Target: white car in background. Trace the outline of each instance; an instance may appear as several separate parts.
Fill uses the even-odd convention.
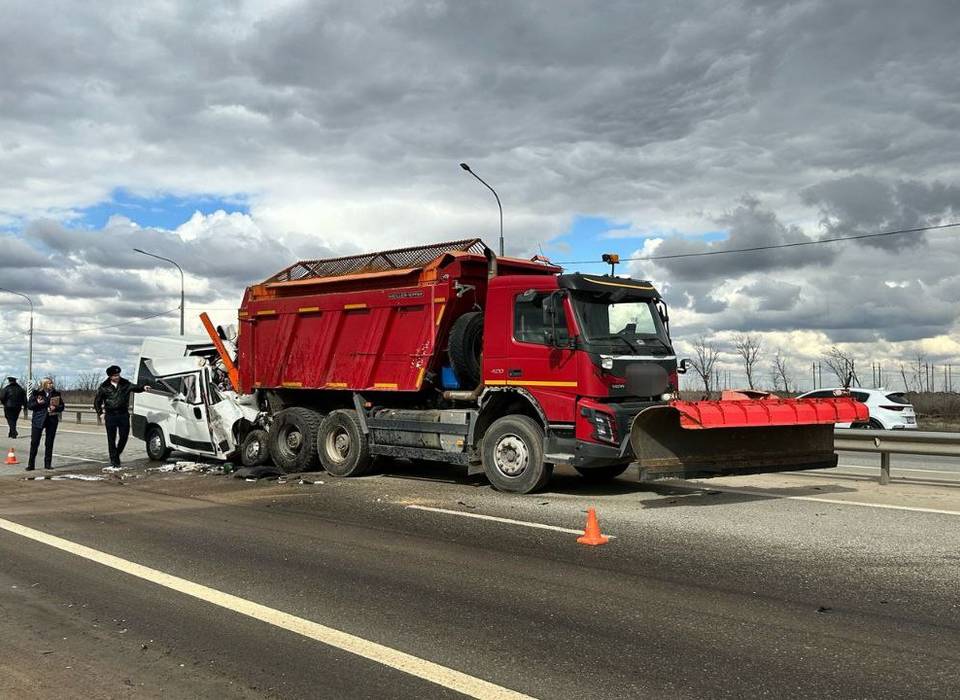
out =
[[[847,390],[842,388],[820,389],[799,395],[797,398],[831,398],[849,392],[854,399],[863,403],[868,407],[870,418],[868,423],[861,424],[837,423],[836,428],[856,428],[898,430],[916,430],[917,426],[915,410],[903,393],[884,389],[865,389],[857,387]]]

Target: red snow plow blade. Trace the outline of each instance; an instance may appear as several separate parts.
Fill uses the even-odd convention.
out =
[[[691,478],[836,467],[837,458],[834,452],[834,424],[866,421],[870,417],[866,406],[848,397],[829,399],[784,399],[757,392],[724,392],[721,401],[678,401],[644,410],[635,418],[631,430],[631,444],[642,475],[651,478],[676,477]]]

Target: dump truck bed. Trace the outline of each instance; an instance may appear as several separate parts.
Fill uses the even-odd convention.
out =
[[[438,371],[448,332],[454,320],[462,314],[484,304],[491,254],[478,238],[450,243],[325,260],[301,261],[246,291],[239,315],[238,367],[240,384],[244,391],[267,388],[417,392],[422,388],[428,371]],[[557,267],[517,259],[501,258],[496,261],[500,274],[556,274]]]

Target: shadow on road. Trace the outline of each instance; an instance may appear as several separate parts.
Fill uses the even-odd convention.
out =
[[[662,494],[664,498],[645,500],[640,504],[642,508],[666,508],[692,506],[718,506],[799,496],[819,497],[834,494],[855,492],[856,489],[835,485],[808,487],[804,486],[776,488],[763,488],[753,487],[740,489],[736,487],[724,485],[722,490],[711,489],[707,486],[692,485],[688,486],[650,485],[655,492]]]

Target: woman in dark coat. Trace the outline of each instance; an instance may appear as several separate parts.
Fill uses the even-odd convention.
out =
[[[54,443],[60,417],[64,409],[61,393],[55,389],[53,380],[45,377],[42,381],[39,389],[32,391],[27,405],[32,412],[32,427],[29,457],[27,471],[34,470],[41,434],[45,433],[44,469],[53,469],[52,464]]]

